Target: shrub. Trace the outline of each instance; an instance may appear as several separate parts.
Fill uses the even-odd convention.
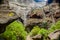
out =
[[[41,29],[37,26],[35,26],[31,31],[29,34],[32,36],[33,36],[37,35],[40,30]]]
[[[48,37],[48,31],[46,29],[38,27],[39,26],[35,26],[30,33],[31,36],[34,36],[39,34],[43,36],[44,40]]]
[[[38,33],[38,34],[42,34],[40,35],[47,37],[48,33],[48,31],[47,30],[42,28]]]
[[[23,40],[25,40],[27,33],[25,30],[25,27],[21,24],[23,23],[15,21],[13,22],[9,25],[7,26],[6,31],[1,35],[8,40],[17,40],[18,35],[20,38],[21,36]]]
[[[51,25],[50,30],[49,28],[49,33],[55,31],[55,30],[59,30],[60,28],[60,21],[56,22],[55,24]]]

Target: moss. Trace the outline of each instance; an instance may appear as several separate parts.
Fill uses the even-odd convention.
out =
[[[37,33],[40,34],[43,36],[47,37],[48,33],[48,31],[47,30],[42,28],[43,29],[39,29],[41,30]]]
[[[33,36],[38,34],[38,33],[40,30],[41,29],[37,26],[35,26],[31,31],[29,34]]]
[[[13,21],[15,22],[13,22],[9,25],[7,26],[6,31],[1,35],[8,40],[17,40],[17,38],[18,36],[23,38],[21,39],[24,40],[25,40],[27,33],[25,30],[25,28],[21,22]]]
[[[56,30],[60,30],[60,21],[56,22],[55,24],[51,25],[50,30],[49,28],[49,33],[50,33]]]
[[[13,21],[15,22],[13,22],[9,25],[7,27],[5,32],[1,34],[3,35],[1,36],[0,37],[3,37],[7,39],[8,40],[18,40],[19,37],[20,39],[21,40],[25,40],[27,35],[27,31],[26,33],[25,28],[21,22]],[[35,26],[31,31],[29,34],[29,35],[34,36],[38,34],[42,35],[44,39],[45,40],[47,39],[49,33],[50,33],[56,30],[60,29],[60,21],[56,22],[55,24],[51,25],[51,26],[49,30],[42,28],[38,27],[40,26]]]

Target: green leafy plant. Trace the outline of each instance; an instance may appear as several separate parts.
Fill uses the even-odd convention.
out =
[[[47,30],[42,28],[43,29],[39,29],[41,30],[37,33],[40,34],[43,36],[47,37],[48,33],[48,31]]]
[[[30,35],[35,35],[40,34],[44,36],[47,36],[48,34],[48,30],[44,29],[45,28],[40,28],[37,26],[35,26],[30,33]]]
[[[60,21],[56,22],[55,24],[51,25],[50,30],[49,28],[49,33],[55,31],[56,30],[60,30]]]
[[[27,35],[27,31],[26,33],[25,28],[21,22],[13,21],[15,22],[13,22],[9,25],[7,27],[5,32],[1,34],[0,38],[1,37],[6,38],[8,40],[18,40],[18,39],[21,40],[25,40]],[[60,21],[56,22],[56,23],[51,25],[51,26],[48,30],[43,28],[41,28],[38,26],[34,26],[34,27],[29,34],[29,35],[34,36],[38,34],[42,35],[44,39],[45,40],[47,39],[45,38],[47,38],[49,33],[56,31],[54,30],[59,30],[60,28]],[[21,39],[19,39],[19,38],[20,38]]]
[[[37,35],[40,30],[41,29],[37,26],[36,26],[31,30],[30,35],[35,36],[33,35]]]
[[[17,38],[18,36],[23,38],[21,39],[24,40],[25,40],[27,33],[25,30],[25,28],[21,22],[13,21],[15,22],[13,22],[9,25],[7,26],[6,31],[1,35],[8,40],[17,40]]]
[[[41,35],[42,35],[44,39],[42,40],[46,40],[48,36],[48,30],[47,30],[43,28],[37,33]]]
[[[39,35],[38,34],[43,36],[44,40],[48,37],[48,30],[47,30],[43,28],[41,28],[37,26],[35,26],[30,33],[31,36]]]

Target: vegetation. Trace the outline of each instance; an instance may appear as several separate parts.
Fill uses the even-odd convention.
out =
[[[2,35],[2,37],[6,38],[7,40],[18,40],[20,38],[21,40],[25,40],[27,33],[25,30],[25,28],[22,24],[21,22],[14,21],[14,22],[7,26],[6,30]],[[18,39],[17,39],[17,38],[18,38]]]
[[[50,33],[56,30],[60,30],[60,21],[59,21],[54,24],[52,24],[49,30],[49,34]]]
[[[38,33],[39,34],[45,37],[49,36],[48,35],[48,31],[47,30],[42,28]]]
[[[27,35],[27,31],[26,33],[25,28],[21,22],[13,21],[15,22],[13,22],[9,25],[7,27],[5,32],[1,34],[3,35],[0,37],[6,38],[8,40],[25,40],[25,39]],[[52,25],[51,26],[48,30],[43,28],[41,28],[38,26],[34,26],[34,27],[29,34],[29,35],[34,36],[38,34],[42,35],[44,39],[45,40],[46,40],[46,39],[48,36],[48,34],[56,30],[60,29],[60,21],[58,21],[58,22]],[[16,25],[17,25],[17,26],[16,27]],[[49,31],[49,32],[48,33],[48,31]]]
[[[32,36],[33,36],[37,35],[40,30],[41,29],[37,26],[35,26],[31,31],[29,34]]]
[[[59,21],[56,23],[51,25],[51,26],[48,30],[43,28],[41,28],[37,26],[36,26],[31,30],[30,35],[34,36],[38,34],[42,35],[44,39],[45,40],[48,38],[48,34],[55,31],[55,30],[59,30],[60,28],[60,21]]]
[[[36,26],[31,30],[30,35],[33,36],[34,36],[38,34],[44,36],[44,39],[47,38],[48,34],[48,31],[47,30],[43,28],[38,28],[40,27]]]

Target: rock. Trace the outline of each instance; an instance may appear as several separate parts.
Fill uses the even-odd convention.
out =
[[[26,40],[33,40],[30,36],[29,34],[26,38]]]
[[[32,39],[35,40],[42,40],[42,35],[35,35],[37,36],[33,36]]]
[[[57,16],[60,17],[60,14],[56,14],[56,10],[58,10],[59,9],[58,3],[52,3],[43,7],[43,8],[35,9],[34,10],[31,10],[31,8],[29,6],[28,7],[26,5],[23,5],[19,3],[11,2],[8,3],[8,0],[4,0],[3,2],[5,3],[0,5],[0,7],[1,9],[0,9],[0,22],[2,25],[3,23],[7,23],[9,21],[17,18],[20,17],[23,20],[23,23],[25,23],[27,27],[27,25],[36,24],[38,25],[41,22],[42,23],[44,21],[48,22],[49,24],[52,23],[53,19],[51,17],[52,14],[54,14],[54,17],[52,17],[56,19],[57,18]],[[12,16],[10,15],[10,16],[6,16],[9,15],[9,12],[13,12],[14,16]],[[25,12],[29,10],[29,12],[27,12],[27,14],[25,15]],[[28,10],[25,10],[25,9],[28,9]],[[60,18],[57,19],[60,20]],[[8,4],[10,4],[8,5]],[[23,12],[23,11],[25,11]],[[27,15],[29,15],[27,16]],[[31,10],[31,11],[30,10]],[[25,21],[26,21],[26,22]]]
[[[42,38],[42,36],[41,35],[37,35],[32,37],[33,36],[28,35],[26,39],[27,40],[41,40]]]
[[[48,35],[51,40],[58,39],[58,38],[60,34],[60,30],[57,30],[53,32]]]
[[[18,18],[17,14],[16,13],[13,9],[10,9],[10,6],[7,4],[1,4],[0,7],[1,8],[0,11],[0,24],[2,24],[6,23],[11,20]]]
[[[35,9],[30,12],[29,17],[34,18],[42,17],[43,15],[43,9],[41,8],[39,9]]]
[[[57,10],[54,15],[55,21],[56,21],[60,20],[60,10]]]

